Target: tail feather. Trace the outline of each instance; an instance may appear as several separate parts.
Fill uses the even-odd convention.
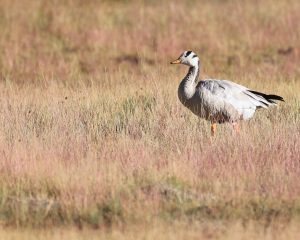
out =
[[[276,104],[276,102],[272,100],[284,101],[284,99],[280,96],[272,94],[270,94],[270,95],[255,91],[251,90],[248,91],[256,95],[258,95],[262,97],[268,101],[269,103]]]

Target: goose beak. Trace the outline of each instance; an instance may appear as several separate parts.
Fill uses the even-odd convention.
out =
[[[176,60],[169,63],[172,64],[180,64],[181,62],[181,60],[179,59]]]

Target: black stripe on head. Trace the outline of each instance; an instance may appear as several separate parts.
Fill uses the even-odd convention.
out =
[[[197,56],[195,53],[192,58],[198,57]]]
[[[187,51],[186,55],[184,56],[187,57],[193,52],[191,51]]]

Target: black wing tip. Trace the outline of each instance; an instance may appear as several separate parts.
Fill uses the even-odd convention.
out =
[[[272,95],[274,94],[270,95],[267,95],[269,99],[282,101],[285,102],[285,99],[284,101],[283,97],[276,95]]]
[[[275,100],[286,102],[285,101],[283,98],[283,97],[277,95],[271,94],[270,95],[259,92],[252,90],[250,90],[248,91],[254,94],[258,95],[264,98],[269,102],[272,103],[277,103],[272,100]]]

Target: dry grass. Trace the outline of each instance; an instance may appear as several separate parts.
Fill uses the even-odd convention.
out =
[[[245,229],[245,225],[237,222],[230,222],[225,225],[217,221],[215,222],[204,223],[194,222],[191,226],[190,222],[183,221],[179,222],[175,221],[173,223],[155,222],[149,225],[136,225],[128,227],[108,229],[110,230],[101,230],[103,231],[88,229],[80,230],[73,228],[59,228],[44,230],[35,230],[21,229],[18,231],[14,231],[11,229],[0,230],[1,238],[8,240],[22,239],[26,240],[29,239],[36,240],[41,239],[50,240],[87,239],[102,239],[115,240],[122,239],[126,240],[133,239],[146,239],[144,240],[160,239],[164,240],[171,239],[191,239],[195,240],[202,239],[214,239],[235,240],[246,239],[244,240],[261,239],[269,240],[286,239],[299,239],[299,223],[291,222],[288,226],[274,225],[267,229],[253,222],[249,223]]]
[[[300,67],[300,31],[297,27],[300,17],[300,4],[297,0],[273,1],[182,1],[129,1],[125,3],[117,1],[7,1],[0,2],[0,23],[2,31],[0,38],[0,152],[0,220],[3,227],[0,236],[6,239],[37,239],[51,236],[70,238],[102,237],[116,239],[123,235],[130,239],[164,239],[205,238],[240,239],[265,238],[297,238],[300,213]],[[243,123],[241,135],[234,135],[229,125],[220,126],[216,139],[210,139],[208,123],[195,117],[179,103],[176,95],[177,85],[187,69],[168,65],[169,61],[178,56],[184,49],[193,49],[202,57],[203,75],[230,79],[258,90],[282,95],[286,101],[277,108],[258,112],[253,120]]]

